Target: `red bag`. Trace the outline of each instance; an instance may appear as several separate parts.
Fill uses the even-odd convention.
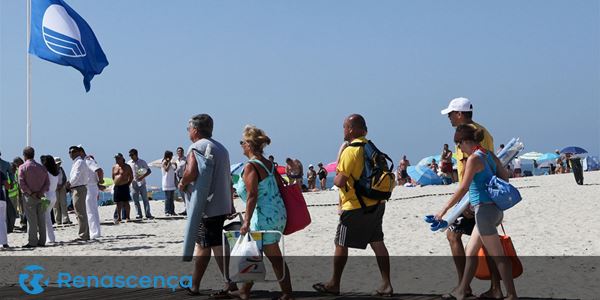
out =
[[[504,235],[499,235],[499,236],[505,255],[508,256],[512,264],[512,271],[513,279],[519,277],[523,272],[523,267],[517,255],[511,239],[505,232],[503,225],[501,223],[501,227]],[[475,277],[482,280],[487,280],[491,279],[491,276],[487,261],[486,255],[482,247],[478,252],[478,266],[476,272]]]
[[[284,202],[285,208],[286,206],[287,220],[283,234],[288,235],[305,228],[311,223],[311,218],[306,203],[299,185],[295,184],[290,184],[288,185],[284,184],[283,180],[279,174],[275,174],[276,179],[280,193]]]

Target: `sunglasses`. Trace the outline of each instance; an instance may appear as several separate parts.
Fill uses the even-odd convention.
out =
[[[240,140],[239,144],[240,142],[240,145],[243,145],[247,142],[243,140]]]

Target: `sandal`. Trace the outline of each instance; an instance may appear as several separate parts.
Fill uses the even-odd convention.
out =
[[[221,289],[215,293],[211,293],[209,296],[209,298],[216,299],[232,299],[233,297],[230,293],[230,291],[229,290]]]
[[[330,295],[339,296],[340,294],[340,292],[338,291],[334,291],[328,290],[324,283],[317,283],[313,285],[312,284],[313,289],[322,294],[326,294]]]
[[[393,291],[391,292],[382,292],[378,290],[374,290],[376,291],[372,294],[372,296],[379,297],[392,297],[393,293]]]
[[[188,287],[183,288],[185,289],[186,293],[190,296],[199,296],[202,294],[198,291],[194,291],[190,288]]]

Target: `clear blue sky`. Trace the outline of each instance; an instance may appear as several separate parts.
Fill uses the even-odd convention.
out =
[[[267,151],[281,161],[288,156],[300,158],[304,164],[333,161],[342,137],[342,120],[350,113],[361,113],[368,119],[369,137],[396,161],[405,153],[413,162],[441,151],[443,142],[451,144],[453,129],[440,111],[453,97],[464,96],[473,100],[475,111],[474,119],[490,129],[498,146],[514,136],[522,137],[528,151],[546,152],[571,145],[582,146],[594,154],[600,153],[600,9],[598,1],[205,1],[106,0],[100,1],[66,0],[94,29],[111,65],[93,80],[90,93],[85,93],[80,72],[32,57],[33,111],[33,145],[39,154],[61,155],[68,163],[67,148],[73,144],[84,144],[106,170],[113,164],[112,154],[136,147],[147,162],[162,157],[164,150],[189,145],[185,128],[190,115],[207,112],[216,120],[214,136],[230,150],[232,163],[243,160],[238,143],[244,124],[252,123],[266,130],[273,142]],[[20,154],[25,143],[26,101],[26,28],[25,1],[0,1],[0,149],[5,160]],[[158,176],[153,175],[152,183],[158,183]]]

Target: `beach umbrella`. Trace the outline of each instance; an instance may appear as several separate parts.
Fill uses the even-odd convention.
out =
[[[243,169],[244,163],[238,163],[230,165],[230,172],[233,176],[233,174],[237,174],[239,175]]]
[[[560,153],[567,154],[565,153],[578,154],[583,154],[588,153],[585,149],[578,147],[574,146],[570,146],[561,150]]]
[[[529,152],[524,154],[520,156],[519,155],[519,159],[524,160],[536,160],[540,158],[543,154],[538,152]]]
[[[435,159],[438,164],[441,164],[441,155],[432,155],[434,156],[429,156],[424,158],[419,161],[417,165],[427,165],[431,164],[433,159]],[[458,163],[455,157],[453,153],[452,162],[454,164]]]
[[[439,176],[432,170],[426,166],[420,165],[415,166],[410,166],[407,168],[407,172],[411,179],[423,186],[430,185],[439,185],[443,184],[442,178]]]
[[[158,159],[153,161],[148,164],[149,167],[160,168],[162,167],[162,160],[164,159],[160,158],[162,159]]]
[[[281,175],[285,175],[286,173],[286,167],[282,166],[277,166],[276,169],[277,173],[279,173]]]
[[[336,172],[337,164],[337,162],[332,162],[324,166],[325,170],[329,173],[333,173]]]
[[[243,169],[244,163],[239,163],[235,164],[232,164],[230,167],[230,175],[231,173],[233,183],[236,184],[238,181],[240,177],[241,173]]]
[[[538,162],[550,162],[554,161],[560,157],[561,156],[555,153],[549,152],[550,153],[545,153],[538,158],[537,159]]]
[[[102,186],[107,187],[112,186],[114,183],[112,178],[110,178],[104,177],[103,180],[103,184],[101,184]]]

